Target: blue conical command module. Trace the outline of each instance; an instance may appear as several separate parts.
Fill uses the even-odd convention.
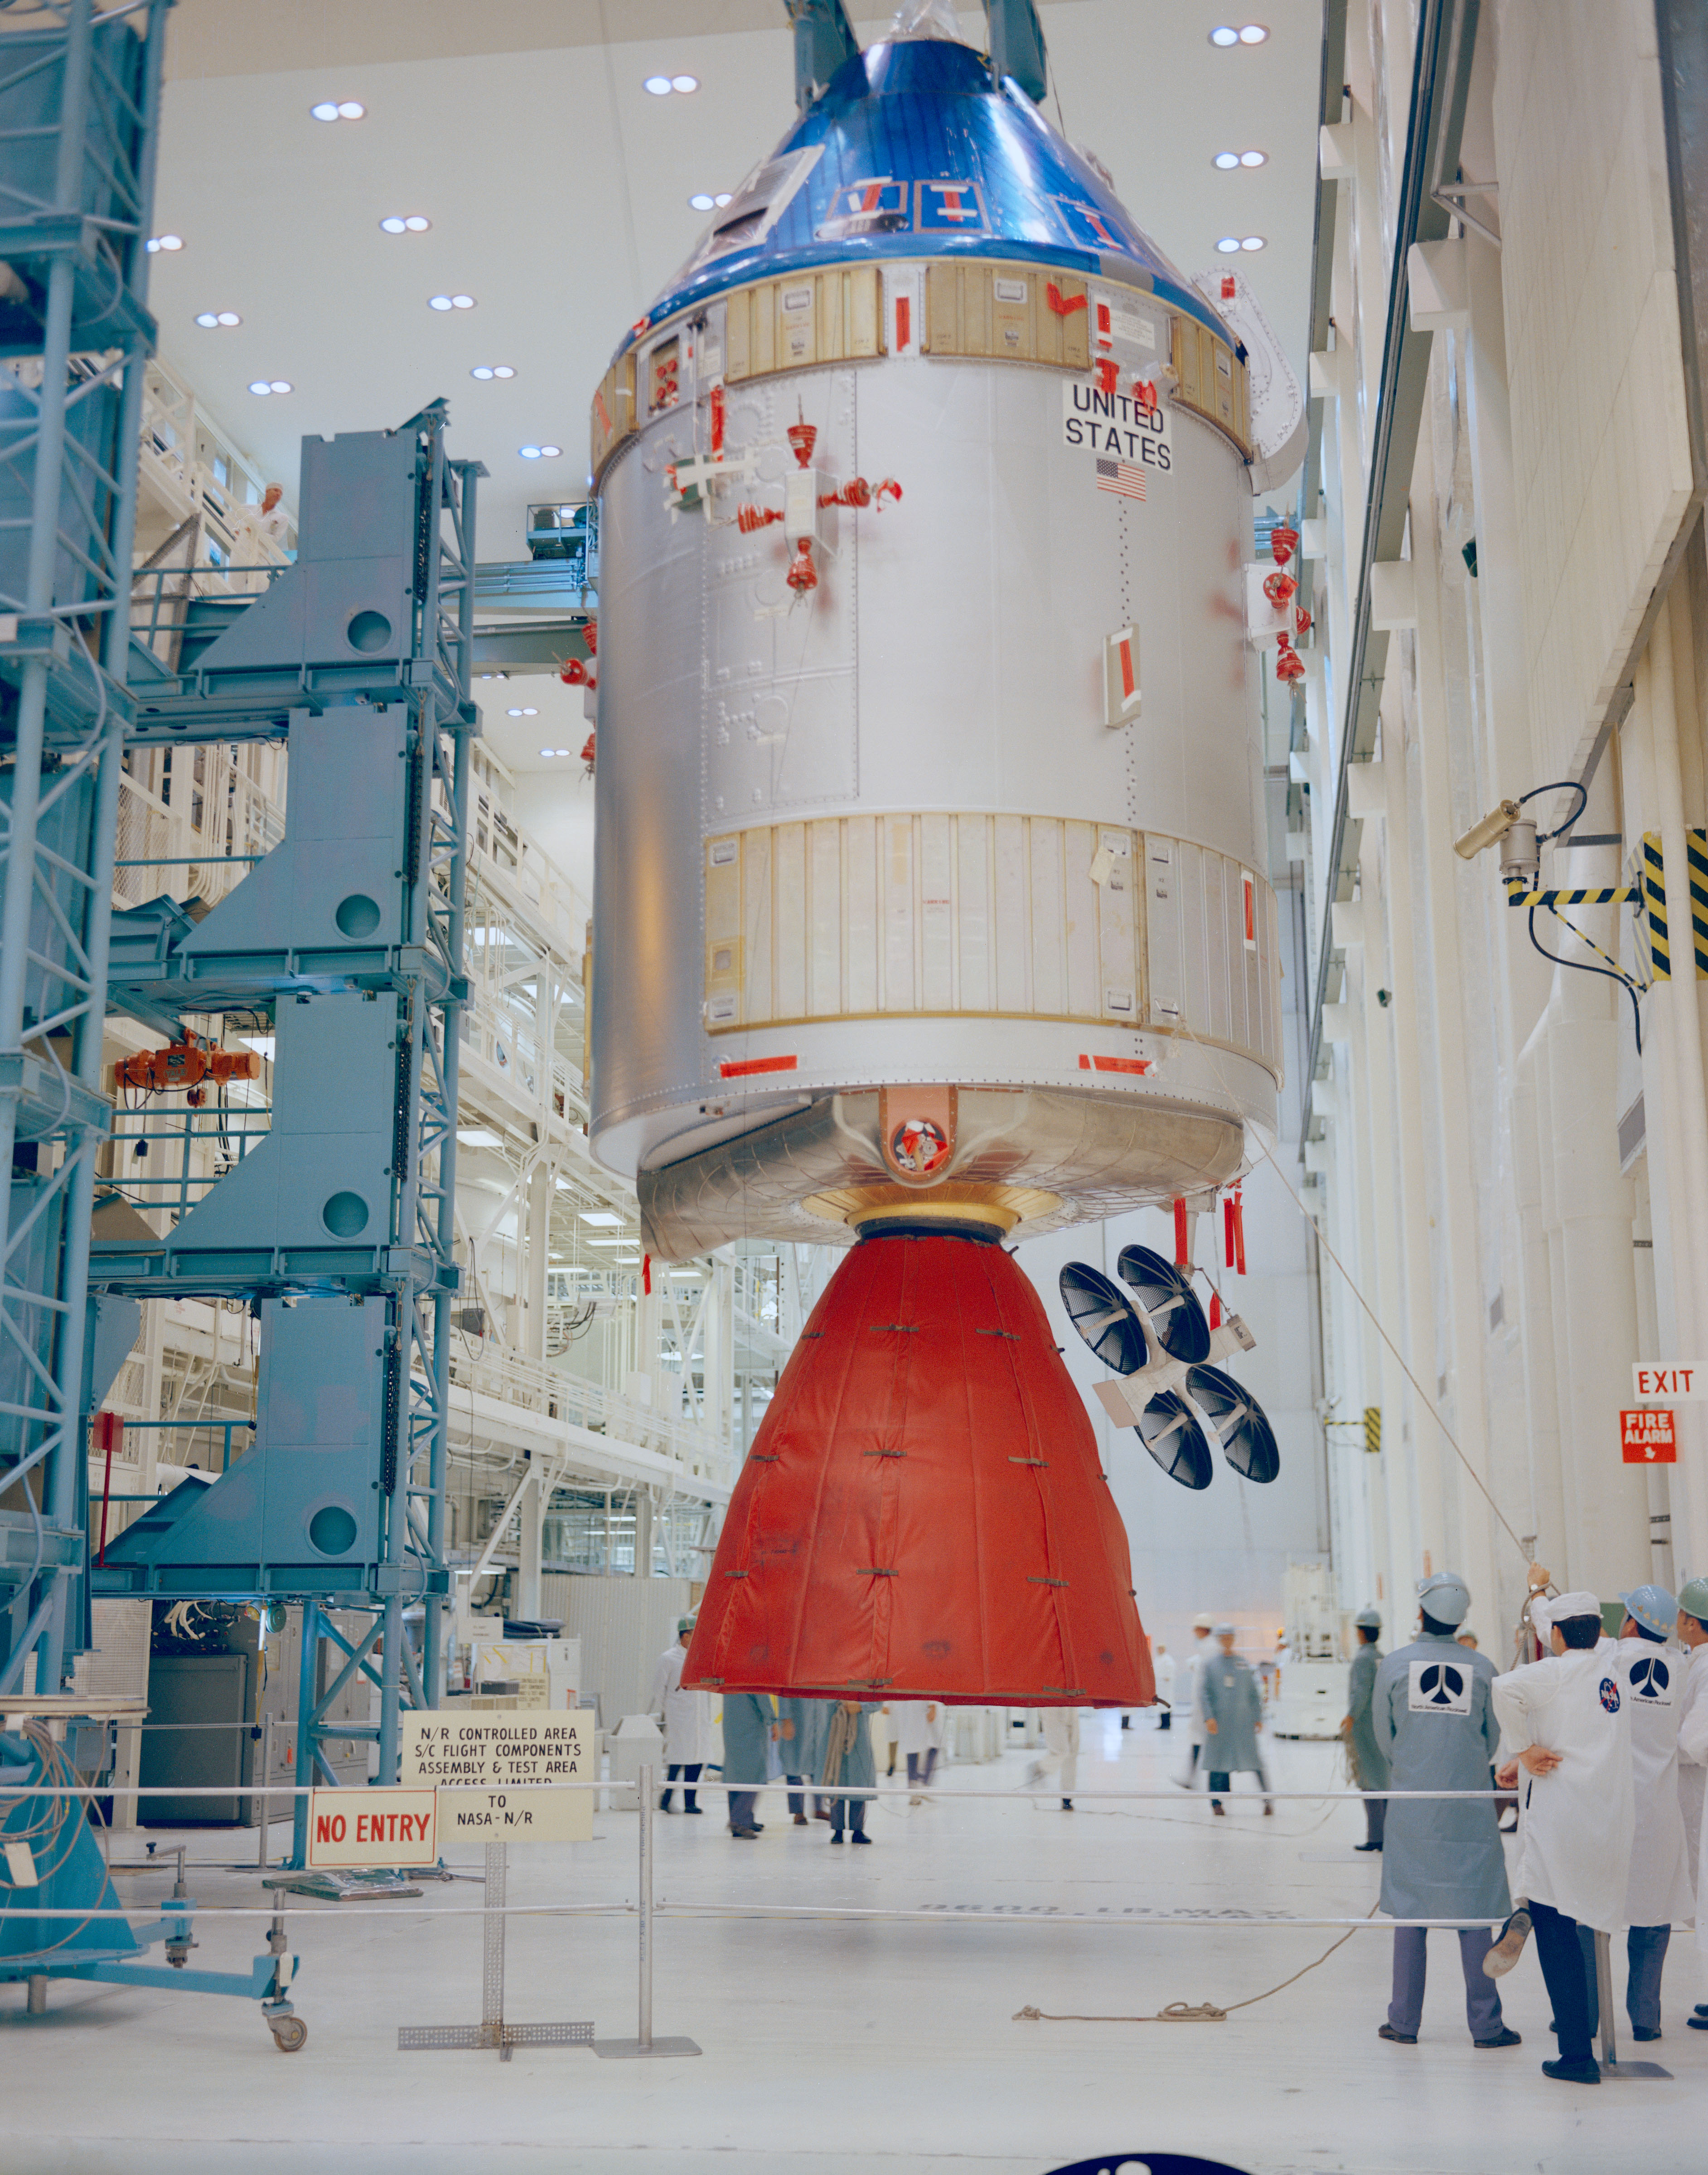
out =
[[[1060,136],[1012,80],[996,80],[986,57],[962,44],[915,37],[876,44],[847,63],[796,125],[720,211],[687,263],[626,338],[619,354],[653,326],[686,307],[741,284],[817,265],[947,256],[1023,258],[1147,290],[1237,346],[1237,339],[1120,203],[1106,177]]]

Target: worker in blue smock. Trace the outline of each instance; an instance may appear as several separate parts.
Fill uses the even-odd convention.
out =
[[[1494,1798],[1407,1799],[1407,1791],[1488,1792],[1499,1733],[1489,1691],[1496,1673],[1489,1659],[1458,1644],[1455,1635],[1470,1608],[1470,1590],[1456,1574],[1436,1573],[1419,1583],[1420,1635],[1391,1653],[1378,1666],[1373,1698],[1373,1733],[1389,1765],[1391,1788],[1385,1823],[1380,1909],[1398,1919],[1434,1918],[1457,1922],[1468,2023],[1473,2044],[1484,2049],[1518,2045],[1520,2036],[1505,2026],[1493,1981],[1481,1967],[1491,1944],[1490,1924],[1508,1916],[1510,1896]],[[1398,2044],[1416,2043],[1425,1989],[1427,1928],[1396,1927],[1391,2006],[1379,2036]]]
[[[1237,1633],[1232,1623],[1216,1626],[1216,1637],[1220,1652],[1206,1661],[1200,1677],[1206,1736],[1203,1759],[1207,1769],[1212,1814],[1225,1818],[1219,1793],[1228,1791],[1232,1772],[1255,1772],[1264,1797],[1264,1815],[1272,1816],[1273,1806],[1256,1741],[1262,1727],[1261,1695],[1255,1673],[1234,1652]]]
[[[1376,1643],[1381,1627],[1381,1615],[1373,1608],[1365,1608],[1353,1619],[1360,1646],[1350,1667],[1348,1714],[1343,1725],[1354,1786],[1367,1793],[1385,1789],[1390,1778],[1385,1752],[1378,1743],[1373,1721],[1374,1695],[1381,1652]],[[1383,1846],[1385,1799],[1367,1794],[1363,1802],[1367,1829],[1366,1841],[1354,1847],[1362,1852],[1381,1852]]]
[[[763,1831],[755,1816],[758,1793],[768,1778],[769,1746],[778,1733],[773,1699],[768,1695],[726,1694],[723,1702],[724,1780],[729,1790],[729,1831],[740,1839],[753,1839]]]
[[[780,1695],[778,1699],[778,1742],[784,1779],[792,1786],[786,1803],[795,1825],[810,1825],[802,1786],[820,1780],[828,1708],[825,1701],[794,1695]]]

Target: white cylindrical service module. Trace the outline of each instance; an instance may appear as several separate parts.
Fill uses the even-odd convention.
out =
[[[1246,681],[1244,566],[1251,548],[1246,365],[1228,331],[1019,90],[966,46],[920,38],[872,47],[848,66],[716,221],[680,279],[626,339],[594,400],[594,475],[601,500],[591,1141],[605,1165],[637,1177],[649,1247],[672,1260],[746,1235],[849,1239],[889,1218],[1032,1231],[1225,1186],[1249,1164],[1248,1133],[1273,1138],[1282,1066],[1278,919],[1265,865],[1257,719]]]

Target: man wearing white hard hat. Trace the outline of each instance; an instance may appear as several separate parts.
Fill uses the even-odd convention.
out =
[[[1680,1706],[1678,1743],[1680,1806],[1685,1830],[1687,1862],[1692,1871],[1696,1890],[1696,1942],[1698,1949],[1708,1955],[1708,1911],[1702,1907],[1701,1898],[1708,1890],[1708,1824],[1703,1820],[1705,1782],[1708,1782],[1708,1579],[1698,1578],[1687,1581],[1679,1592],[1676,1632],[1689,1657]],[[1708,2002],[1698,2004],[1687,2022],[1693,2030],[1708,2031]]]
[[[1646,1584],[1619,1597],[1626,1611],[1619,1637],[1619,1679],[1630,1713],[1635,1803],[1635,1830],[1626,1905],[1628,1969],[1626,2005],[1635,2039],[1649,2042],[1661,2037],[1661,1984],[1673,1924],[1687,1923],[1695,1913],[1694,1885],[1679,1796],[1678,1736],[1686,1662],[1672,1641],[1679,1611],[1676,1597],[1658,1585]]]
[[[712,1728],[708,1695],[682,1687],[680,1679],[696,1619],[686,1615],[677,1621],[677,1642],[658,1659],[648,1708],[664,1730],[668,1783],[682,1778],[684,1813],[699,1814],[696,1790],[704,1763],[712,1756]],[[673,1790],[668,1787],[661,1795],[660,1810],[671,1813]]]
[[[1536,1933],[1538,1958],[1553,2004],[1559,2058],[1543,2064],[1543,2074],[1558,2081],[1599,2083],[1580,1927],[1607,1932],[1624,1923],[1635,1820],[1630,1704],[1621,1680],[1619,1649],[1611,1641],[1604,1648],[1600,1602],[1591,1592],[1578,1591],[1532,1603],[1532,1618],[1550,1644],[1552,1653],[1496,1679],[1492,1690],[1507,1757],[1497,1777],[1502,1787],[1521,1786],[1516,1886],[1523,1900],[1488,1961],[1496,1975],[1515,1962],[1528,1924]]]
[[[1396,1918],[1456,1921],[1468,2024],[1474,2046],[1493,2050],[1521,2043],[1505,2022],[1498,1995],[1483,1966],[1490,1946],[1489,1924],[1506,1917],[1510,1903],[1494,1797],[1407,1797],[1407,1792],[1488,1793],[1491,1764],[1499,1738],[1490,1695],[1496,1672],[1486,1656],[1459,1646],[1456,1635],[1470,1608],[1470,1589],[1456,1573],[1428,1576],[1418,1585],[1420,1634],[1380,1663],[1372,1703],[1374,1733],[1389,1763],[1391,1787],[1385,1824],[1380,1908]],[[1395,1927],[1391,2001],[1379,2036],[1396,2044],[1417,2042],[1425,1991],[1428,1928],[1403,1925]]]

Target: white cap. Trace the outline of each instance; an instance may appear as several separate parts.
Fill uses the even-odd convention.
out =
[[[1558,1596],[1538,1597],[1532,1602],[1532,1619],[1546,1628],[1574,1618],[1594,1616],[1599,1622],[1601,1617],[1601,1603],[1593,1592],[1579,1590]]]
[[[1193,1619],[1193,1628],[1196,1633],[1210,1633],[1214,1627],[1214,1620],[1212,1615],[1206,1613],[1196,1615]]]
[[[1236,1625],[1230,1622],[1217,1623],[1214,1627],[1214,1630],[1216,1637],[1232,1636],[1237,1635]]]

